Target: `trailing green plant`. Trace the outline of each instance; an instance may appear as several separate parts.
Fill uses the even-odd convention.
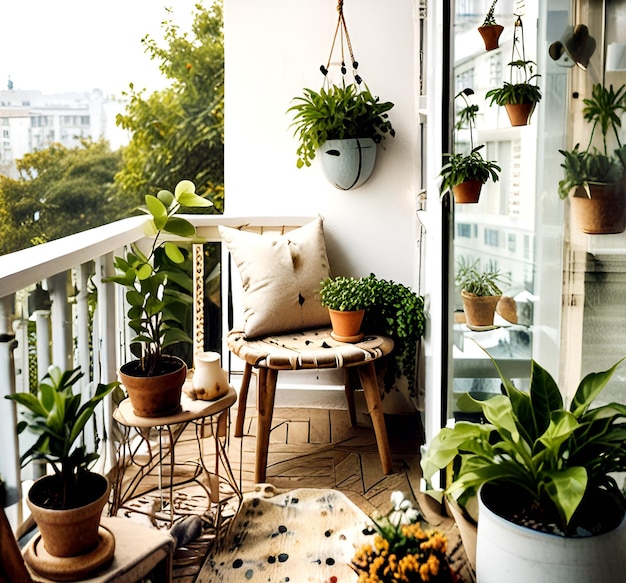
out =
[[[486,14],[485,19],[482,25],[483,26],[497,25],[495,18],[495,7],[497,3],[498,0],[493,0],[493,1],[487,13]]]
[[[585,150],[580,150],[580,144],[576,144],[572,150],[558,150],[564,157],[561,167],[565,170],[565,176],[559,183],[559,196],[564,200],[575,187],[583,187],[590,197],[589,183],[615,184],[622,179],[626,165],[626,147],[621,144],[619,133],[621,126],[621,116],[626,110],[626,86],[622,85],[616,91],[611,84],[608,88],[599,83],[592,87],[591,97],[583,100],[584,106],[582,111],[583,117],[591,126],[590,136]],[[593,146],[593,139],[599,129],[602,139],[602,149]],[[607,139],[609,133],[613,135],[617,148],[610,153]]]
[[[202,240],[196,236],[196,229],[188,220],[176,215],[181,207],[210,207],[212,202],[196,194],[194,184],[188,180],[182,180],[176,186],[173,193],[167,190],[161,190],[155,195],[145,195],[146,206],[140,209],[150,217],[145,224],[145,234],[154,238],[147,254],[136,244],[132,244],[124,257],[116,257],[114,263],[117,274],[106,279],[124,286],[127,290],[126,298],[130,307],[127,313],[129,327],[137,334],[130,342],[131,353],[138,358],[143,376],[162,374],[163,349],[180,342],[192,343],[189,334],[182,329],[180,313],[185,306],[191,304],[192,278],[176,267],[186,262],[186,256],[176,242],[164,239],[167,233],[190,242]]]
[[[496,104],[502,106],[509,104],[536,104],[541,100],[542,94],[536,83],[540,75],[533,72],[534,61],[526,59],[522,24],[521,17],[518,16],[515,23],[513,39],[511,61],[507,64],[509,68],[509,82],[503,82],[503,86],[487,91],[485,97],[491,100],[490,105]]]
[[[373,305],[375,300],[374,291],[369,282],[366,278],[358,278],[342,276],[337,276],[333,278],[328,278],[320,282],[319,296],[321,305],[337,311],[354,311],[368,308]]]
[[[118,382],[98,384],[93,395],[84,401],[80,391],[73,393],[73,387],[84,375],[79,368],[65,371],[53,365],[39,384],[36,394],[25,392],[12,394],[4,396],[24,407],[22,414],[25,420],[19,422],[17,428],[18,435],[27,429],[37,436],[36,440],[21,457],[22,467],[34,460],[44,460],[49,463],[62,482],[61,508],[72,507],[72,503],[78,498],[79,489],[78,484],[80,474],[88,471],[90,467],[99,457],[97,451],[89,452],[81,440],[85,426],[92,417],[98,404],[120,384]]]
[[[485,184],[490,177],[495,183],[500,179],[498,174],[502,168],[494,161],[485,160],[479,152],[484,146],[484,144],[472,149],[469,155],[459,153],[451,154],[445,154],[448,161],[442,168],[439,175],[443,178],[441,188],[442,193],[464,182],[471,180],[475,180]]]
[[[317,149],[329,139],[370,138],[376,143],[381,143],[387,135],[394,137],[395,133],[387,113],[395,105],[391,102],[383,102],[372,94],[367,86],[361,88],[354,84],[342,84],[320,89],[319,92],[306,88],[302,91],[305,95],[294,97],[294,104],[286,111],[293,114],[294,120],[290,127],[294,126],[294,135],[299,139],[297,167],[310,166]]]
[[[457,269],[455,277],[455,283],[460,289],[478,296],[496,296],[502,293],[500,286],[509,282],[510,278],[499,269],[490,261],[485,269],[479,269],[480,264],[480,260],[470,262],[466,257],[460,257],[457,263]]]
[[[517,520],[532,518],[535,522],[533,528],[567,536],[584,536],[602,531],[594,504],[600,499],[606,508],[607,497],[613,501],[623,517],[626,503],[623,493],[613,474],[626,471],[626,407],[618,402],[591,407],[623,359],[606,371],[589,374],[582,379],[569,406],[565,406],[561,392],[551,375],[536,362],[531,360],[530,392],[519,391],[510,379],[505,377],[496,361],[491,358],[502,381],[502,394],[480,401],[466,394],[462,397],[463,405],[483,413],[487,423],[457,422],[453,428],[444,428],[434,437],[421,461],[424,478],[429,482],[436,473],[445,468],[452,467],[452,480],[444,491],[462,504],[475,495],[482,484],[491,483],[509,490],[511,503],[521,500],[528,501]]]

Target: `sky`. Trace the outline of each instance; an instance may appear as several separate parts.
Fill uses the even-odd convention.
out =
[[[0,0],[0,89],[6,89],[10,77],[14,89],[39,90],[43,92],[88,91],[99,88],[107,95],[121,95],[132,81],[136,89],[158,90],[165,85],[157,64],[144,52],[141,40],[147,34],[163,46],[162,21],[171,20],[184,31],[190,31],[194,6],[199,0]],[[173,11],[168,15],[166,7]]]

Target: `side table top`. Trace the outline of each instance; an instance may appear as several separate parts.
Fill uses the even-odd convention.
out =
[[[182,410],[177,414],[165,417],[143,417],[135,415],[129,398],[124,399],[114,411],[112,416],[120,423],[129,427],[154,427],[170,425],[191,421],[211,416],[221,412],[230,407],[235,403],[237,396],[235,389],[230,385],[228,392],[220,398],[211,401],[201,400],[193,400],[186,395],[183,389],[181,397],[181,404]],[[185,382],[192,382],[188,380]]]

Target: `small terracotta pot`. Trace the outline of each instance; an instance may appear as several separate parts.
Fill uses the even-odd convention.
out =
[[[514,127],[528,125],[531,117],[537,103],[523,103],[521,104],[506,104],[505,108],[511,124]]]
[[[488,51],[498,48],[499,44],[499,38],[505,28],[501,25],[495,24],[497,25],[490,25],[482,26],[478,27],[478,31],[481,35],[485,44],[485,49]]]
[[[153,376],[139,376],[135,374],[138,361],[132,361],[123,365],[118,372],[121,381],[129,396],[134,412],[137,416],[153,418],[170,416],[180,412],[181,408],[180,402],[183,385],[186,379],[187,371],[186,364],[181,359],[172,356],[162,357],[176,363],[171,372],[165,374]]]
[[[332,336],[337,340],[347,342],[352,342],[360,340],[364,335],[360,332],[361,325],[365,314],[365,310],[349,311],[340,311],[329,309],[332,328]]]
[[[477,327],[483,327],[493,325],[495,310],[501,296],[477,296],[462,289],[461,294],[463,302],[467,325]]]
[[[588,234],[615,234],[622,233],[626,228],[626,202],[622,184],[599,184],[589,183],[590,197],[583,187],[578,187],[571,196],[571,202],[574,216],[581,231]]]
[[[468,180],[453,187],[452,189],[456,203],[462,204],[477,203],[479,200],[483,183],[477,180]]]

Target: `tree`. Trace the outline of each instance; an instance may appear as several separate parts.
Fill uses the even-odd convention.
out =
[[[113,182],[122,165],[121,152],[112,152],[107,142],[103,140],[96,142],[84,138],[78,147],[68,148],[60,144],[54,144],[45,149],[27,154],[15,163],[20,177],[14,179],[0,175],[0,254],[10,253],[36,244],[56,239],[114,221],[128,214],[130,208],[127,199],[122,198],[120,188]]]
[[[209,10],[196,4],[191,35],[180,32],[178,27],[169,20],[164,23],[166,47],[162,48],[148,36],[142,40],[151,59],[159,61],[160,72],[173,82],[169,88],[144,96],[145,90],[138,90],[131,84],[129,94],[129,103],[124,113],[117,116],[117,125],[132,132],[131,140],[123,154],[124,166],[115,179],[130,199],[141,202],[145,193],[167,188],[180,179],[188,179],[194,182],[198,193],[203,195],[208,192],[215,205],[211,212],[223,212],[223,164],[224,58],[222,0],[217,0]]]

